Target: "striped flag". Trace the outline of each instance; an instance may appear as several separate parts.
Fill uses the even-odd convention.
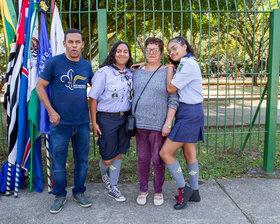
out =
[[[13,4],[12,0],[0,0],[0,6],[2,19],[4,31],[5,40],[6,44],[7,51],[7,55],[9,58],[11,46],[14,42],[16,33],[16,29],[17,21],[15,9]]]
[[[24,0],[22,4],[21,11],[21,18],[19,22],[17,33],[17,38],[16,43],[13,43],[10,54],[8,66],[7,70],[6,79],[4,98],[4,106],[7,111],[7,124],[8,142],[9,154],[8,161],[14,165],[16,161],[17,147],[18,119],[17,112],[18,108],[19,98],[20,76],[22,68],[23,63],[24,41],[25,20],[25,16],[28,6],[28,0]]]
[[[7,177],[6,182],[2,181],[1,185],[6,184],[6,194],[9,195],[12,180],[11,175],[12,168],[12,164],[14,165],[16,161],[17,153],[17,145],[18,123],[18,109],[19,97],[20,77],[23,61],[24,43],[25,35],[24,37],[25,25],[25,17],[27,13],[28,9],[28,0],[23,0],[21,5],[19,5],[20,10],[21,9],[18,21],[17,30],[17,37],[16,42],[13,43],[11,48],[8,65],[6,76],[5,90],[4,97],[4,107],[7,112],[7,127],[8,145],[9,151],[8,162]]]

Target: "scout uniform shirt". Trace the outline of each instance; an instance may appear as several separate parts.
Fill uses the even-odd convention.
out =
[[[129,88],[125,76],[111,66],[105,66],[97,70],[92,80],[92,87],[88,95],[90,97],[98,100],[97,107],[97,111],[106,112],[120,112],[129,111],[131,107],[131,103],[129,101]],[[132,72],[129,70],[127,70],[127,73],[131,82],[132,82]]]
[[[199,66],[197,62],[191,53],[188,53],[187,55],[182,58],[181,59],[176,72],[173,77],[171,84],[178,88],[179,102],[181,102],[187,104],[197,104],[202,102],[203,101],[202,90],[202,77],[201,72]]]

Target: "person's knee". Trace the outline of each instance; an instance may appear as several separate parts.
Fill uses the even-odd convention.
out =
[[[162,148],[159,153],[160,156],[163,161],[165,161],[169,156],[167,151],[163,148]]]

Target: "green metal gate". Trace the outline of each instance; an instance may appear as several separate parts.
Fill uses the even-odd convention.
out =
[[[203,88],[205,116],[205,143],[198,144],[198,152],[255,151],[264,150],[264,163],[263,168],[268,172],[272,172],[274,168],[275,150],[280,148],[279,138],[280,128],[280,118],[277,122],[279,78],[280,46],[280,0],[248,0],[152,0],[148,1],[130,0],[106,0],[92,1],[70,0],[56,1],[65,30],[72,27],[78,28],[82,31],[85,41],[85,48],[83,52],[83,57],[91,61],[95,71],[98,67],[99,63],[103,62],[111,46],[118,40],[127,41],[132,50],[134,61],[139,62],[145,60],[145,50],[144,42],[147,37],[154,36],[161,38],[166,45],[170,38],[176,36],[184,36],[191,44],[196,52],[203,75]],[[168,59],[164,56],[163,63]]]

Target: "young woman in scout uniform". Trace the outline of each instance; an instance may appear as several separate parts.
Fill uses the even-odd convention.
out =
[[[117,187],[121,165],[121,154],[125,154],[130,145],[130,139],[126,134],[125,126],[128,114],[130,113],[132,99],[133,95],[132,88],[132,73],[129,69],[132,64],[131,52],[127,43],[119,41],[113,46],[105,61],[96,72],[92,80],[92,87],[89,93],[90,101],[90,108],[93,128],[96,136],[99,135],[98,142],[100,154],[102,158],[99,162],[102,179],[105,186],[109,191],[109,196],[120,202],[125,201],[126,199]],[[108,176],[106,171],[109,169],[110,179]]]
[[[201,140],[204,141],[204,120],[202,88],[202,78],[199,66],[194,56],[192,48],[186,40],[182,37],[177,37],[170,40],[167,47],[169,56],[172,63],[167,66],[167,92],[172,93],[177,92],[179,96],[179,106],[177,109],[176,120],[175,125],[171,131],[160,152],[160,156],[164,161],[177,184],[179,194],[176,196],[177,202],[174,206],[175,209],[181,209],[186,206],[188,200],[199,202],[200,198],[198,190],[198,181],[199,173],[198,162],[196,158],[196,143]],[[175,154],[182,146],[183,152],[187,165],[187,170],[189,178],[190,188],[186,185],[181,167],[179,163],[176,159]],[[177,69],[174,75],[173,74],[175,67]]]

